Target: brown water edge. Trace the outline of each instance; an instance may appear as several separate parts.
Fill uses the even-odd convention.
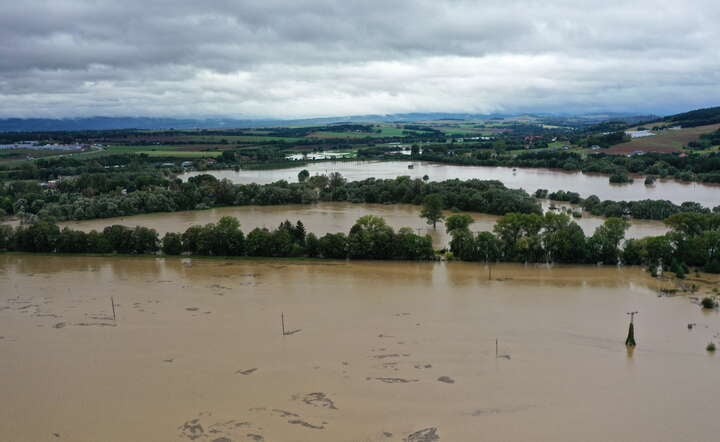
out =
[[[25,441],[58,440],[89,441],[166,440],[399,441],[418,431],[438,435],[441,441],[500,440],[619,440],[648,441],[713,440],[720,429],[716,414],[720,400],[713,385],[720,361],[703,350],[720,329],[718,312],[704,313],[685,296],[667,298],[656,295],[660,283],[637,268],[494,265],[490,282],[484,265],[465,263],[345,262],[336,261],[143,259],[25,255],[0,255],[0,394],[5,404],[0,411],[0,427],[4,440]],[[626,311],[639,310],[636,320],[637,349],[629,358],[623,344],[627,327]],[[301,331],[282,337],[279,314],[284,313],[287,329]],[[117,304],[118,321],[111,320],[111,295]],[[495,357],[495,338],[501,354],[510,359]]]
[[[348,232],[359,217],[370,214],[383,217],[392,228],[411,227],[417,234],[431,234],[435,248],[447,247],[450,239],[441,223],[435,230],[419,217],[420,207],[407,204],[384,205],[380,204],[358,204],[343,202],[324,202],[310,205],[254,206],[241,206],[217,208],[205,210],[147,214],[135,216],[64,222],[59,225],[85,231],[100,230],[109,225],[119,224],[131,227],[138,225],[153,228],[162,235],[167,232],[182,232],[192,225],[214,223],[224,216],[233,216],[239,219],[242,228],[246,233],[257,227],[275,228],[286,219],[295,222],[301,219],[307,231],[320,235],[327,233]],[[627,233],[628,238],[662,235],[668,231],[662,222],[655,221],[631,220],[631,227]],[[491,231],[499,216],[476,213],[469,213],[476,220],[471,226],[472,231]],[[581,218],[575,220],[583,229],[587,235],[591,235],[597,227],[604,222],[604,218],[585,215]],[[560,207],[569,205],[555,203]],[[542,203],[547,206],[550,202],[546,201]]]

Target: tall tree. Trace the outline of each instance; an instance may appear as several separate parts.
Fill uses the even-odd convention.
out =
[[[432,224],[435,230],[437,222],[444,218],[443,214],[444,202],[442,195],[436,193],[426,196],[423,202],[423,205],[420,216],[426,219],[428,224]]]
[[[472,217],[468,214],[453,214],[446,217],[445,223],[447,234],[457,229],[467,229],[474,221]]]
[[[308,170],[304,169],[298,173],[298,181],[301,183],[305,182],[310,176],[310,174]]]

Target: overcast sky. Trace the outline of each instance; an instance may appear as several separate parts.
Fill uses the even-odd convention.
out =
[[[111,0],[0,0],[0,117],[147,116],[304,117],[417,112],[588,112],[605,110],[666,113],[720,104],[720,0],[546,0],[542,1],[384,0],[206,0]]]

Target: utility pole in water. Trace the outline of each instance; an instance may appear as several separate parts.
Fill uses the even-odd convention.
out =
[[[635,347],[636,343],[634,335],[634,315],[638,313],[638,311],[634,311],[632,312],[628,312],[625,314],[630,315],[631,320],[629,326],[628,335],[625,343],[627,347]]]

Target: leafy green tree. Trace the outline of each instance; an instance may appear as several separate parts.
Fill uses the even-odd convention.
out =
[[[236,157],[235,153],[231,150],[224,150],[221,155],[220,160],[225,163],[232,163],[236,161]]]
[[[453,214],[446,217],[445,224],[447,233],[451,233],[453,230],[460,229],[468,229],[470,225],[475,221],[470,214]]]
[[[264,228],[255,228],[247,235],[246,246],[248,256],[267,257],[274,256],[274,249],[275,243],[271,232]]]
[[[162,250],[164,254],[171,255],[179,255],[183,252],[182,235],[174,232],[168,232],[163,236],[162,241]]]
[[[676,277],[682,279],[686,278],[685,277],[685,270],[682,266],[677,260],[673,259],[672,260],[670,266],[670,271],[674,273],[675,273]]]
[[[293,237],[295,241],[301,245],[305,243],[306,235],[306,230],[303,223],[299,220],[296,223],[295,228],[292,232]]]
[[[133,253],[135,249],[135,245],[133,239],[133,233],[131,229],[121,225],[113,225],[104,228],[102,233],[109,243],[113,252],[126,254]]]
[[[182,237],[183,249],[191,254],[200,254],[200,239],[204,229],[202,226],[194,225],[188,228],[183,234]]]
[[[331,172],[328,178],[328,185],[331,191],[333,191],[338,188],[345,185],[347,181],[339,172]]]
[[[242,256],[245,252],[245,238],[243,233],[240,229],[240,223],[236,218],[224,215],[212,229],[213,241],[212,254],[218,256]]]
[[[624,237],[625,233],[629,227],[629,222],[621,218],[608,218],[603,224],[597,228],[595,232],[588,241],[589,257],[592,262],[602,262],[608,264],[616,264],[620,256],[619,246]]]
[[[476,245],[472,234],[467,227],[465,228],[457,228],[450,231],[451,239],[449,246],[452,253],[456,258],[466,261],[474,261],[478,260],[478,255],[476,252]]]
[[[72,230],[66,226],[60,233],[57,244],[57,251],[60,253],[86,253],[89,251],[89,247],[87,235],[85,232]]]
[[[292,256],[295,243],[291,232],[293,231],[291,230],[280,228],[272,232],[271,231],[272,241],[272,251],[270,256],[283,257]]]
[[[548,212],[544,217],[541,238],[548,262],[575,263],[584,262],[586,253],[586,238],[582,228],[567,215]]]
[[[309,177],[306,181],[307,185],[311,187],[320,189],[324,189],[328,186],[329,180],[328,176],[322,175],[316,175]]]
[[[622,253],[622,262],[627,265],[640,265],[645,262],[646,252],[644,248],[641,240],[633,239],[629,239],[625,241]]]
[[[141,226],[137,226],[132,232],[132,252],[140,254],[155,253],[159,250],[158,232],[153,229]]]
[[[545,258],[542,248],[542,244],[539,233],[543,226],[543,217],[537,214],[509,213],[499,219],[494,226],[494,231],[497,237],[500,242],[503,258],[508,261],[527,262],[538,262]]]
[[[304,169],[298,173],[298,182],[303,183],[310,177],[310,174],[308,170]]]
[[[421,236],[415,234],[411,228],[407,227],[403,227],[398,232],[395,238],[394,257],[399,259],[410,260],[425,260],[432,259],[434,255],[434,251],[432,245],[432,238],[428,235]]]
[[[346,235],[342,233],[333,234],[329,233],[319,238],[319,252],[324,258],[333,259],[346,259],[348,256],[348,239]]]
[[[700,235],[704,231],[714,228],[717,228],[716,216],[699,213],[678,213],[670,216],[664,221],[666,225],[676,232],[682,235],[683,239],[686,240],[691,237]]]
[[[475,240],[475,252],[479,260],[486,262],[486,263],[496,261],[500,259],[500,243],[495,235],[490,232],[484,231],[477,234]]]
[[[372,215],[365,215],[357,220],[355,225],[352,227],[348,236],[348,253],[350,258],[369,259],[389,259],[393,257],[394,232],[392,228],[388,226],[383,218]]]
[[[646,237],[641,240],[644,246],[645,252],[644,252],[646,264],[650,267],[656,267],[660,265],[667,266],[675,261],[674,254],[675,251],[669,237],[662,235],[664,236]]]
[[[307,233],[305,241],[305,252],[307,256],[312,258],[320,256],[320,241],[314,233]]]
[[[112,245],[102,232],[98,232],[93,230],[87,234],[88,252],[93,253],[98,253],[105,254],[112,253],[113,249]]]
[[[443,214],[444,202],[441,194],[436,193],[425,196],[420,216],[426,219],[428,224],[432,224],[435,230],[437,222],[444,218]]]
[[[39,252],[46,253],[55,251],[60,235],[60,231],[57,225],[47,222],[41,221],[26,227],[18,227],[15,233],[15,241],[17,250],[28,252]]]

